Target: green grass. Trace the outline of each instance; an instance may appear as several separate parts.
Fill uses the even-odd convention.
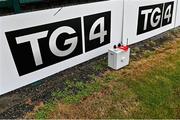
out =
[[[52,93],[52,96],[55,98],[60,100],[61,102],[69,104],[74,104],[80,102],[80,101],[83,97],[87,97],[88,96],[94,92],[98,91],[100,88],[100,83],[98,81],[88,84],[81,82],[75,82],[77,83],[72,82],[69,80],[66,82],[67,86],[64,91],[56,91]],[[73,93],[73,89],[79,90],[78,91],[77,93]]]
[[[53,100],[50,101],[47,103],[41,108],[39,110],[35,115],[35,118],[38,119],[47,119],[48,118],[48,114],[52,112],[53,112],[54,109],[57,104],[57,101],[51,101]]]
[[[76,95],[72,94],[66,94],[69,92],[64,91],[66,92],[63,92],[61,93],[65,95],[65,97],[63,97],[62,102],[68,104],[75,104],[80,102],[83,97],[86,97],[90,95],[94,92],[98,91],[100,88],[100,84],[97,82],[90,84],[86,84],[80,83],[76,86],[80,88],[80,90]]]
[[[180,118],[180,56],[180,47],[174,48],[177,52],[172,54],[171,52],[167,52],[170,47],[166,46],[168,49],[165,48],[164,51],[167,57],[161,62],[147,71],[142,70],[140,75],[135,77],[134,74],[127,74],[120,71],[112,71],[106,74],[101,78],[94,78],[95,82],[87,84],[80,82],[73,83],[70,79],[66,82],[67,88],[63,91],[56,91],[51,94],[55,97],[55,101],[51,101],[46,104],[43,108],[36,112],[35,118],[41,119],[48,118],[55,110],[57,113],[56,108],[57,104],[61,103],[71,105],[81,105],[80,102],[83,102],[82,99],[91,95],[95,92],[104,91],[104,95],[95,97],[85,104],[87,106],[84,107],[76,113],[77,108],[72,107],[71,109],[75,109],[74,117],[84,118],[84,115],[89,112],[93,114],[88,114],[85,118],[160,118]],[[148,52],[144,54],[144,59],[151,59],[148,57],[154,56],[159,53],[153,52]],[[95,67],[96,70],[100,70],[104,67],[104,63],[100,65]],[[132,64],[131,66],[124,68],[130,71],[134,69]],[[72,88],[76,88],[78,91],[75,95],[73,92]],[[150,63],[145,63],[151,65],[151,61],[147,61]],[[180,46],[180,42],[177,42],[178,46]],[[158,63],[158,54],[156,57]],[[86,109],[90,107],[92,109]]]
[[[140,78],[135,80],[127,79],[123,80],[129,87],[138,97],[139,101],[140,99],[141,106],[140,106],[142,110],[138,113],[130,117],[137,118],[176,118],[180,117],[178,111],[179,109],[180,111],[180,89],[179,91],[180,85],[180,51],[175,55],[170,55],[166,60],[167,64],[171,63],[175,68],[168,67],[168,69],[165,64],[163,65],[157,66],[150,70],[150,71]]]
[[[107,61],[103,59],[99,61],[94,65],[93,64],[93,68],[95,71],[99,71],[98,72],[103,70],[103,69],[107,67]]]
[[[57,105],[58,102],[60,101],[66,104],[75,104],[80,102],[83,97],[86,97],[97,91],[99,91],[101,87],[100,83],[98,81],[91,83],[87,84],[82,82],[77,82],[75,83],[69,80],[67,80],[66,83],[67,86],[64,91],[56,91],[52,93],[52,95],[54,99],[49,101],[50,102],[48,102],[41,108],[36,112],[35,117],[37,119],[47,119],[49,114],[51,114]],[[72,91],[72,89],[77,89],[79,92],[76,94],[75,95]]]

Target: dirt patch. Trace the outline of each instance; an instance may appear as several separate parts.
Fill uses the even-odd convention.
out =
[[[4,111],[8,110],[8,106],[13,106],[17,104],[21,99],[18,95],[17,97],[14,93],[14,95],[2,97],[0,100],[0,108],[4,108],[2,109],[0,109],[0,113],[4,112]]]

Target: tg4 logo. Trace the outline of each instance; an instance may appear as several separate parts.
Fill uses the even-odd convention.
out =
[[[173,11],[174,5],[174,1],[171,1],[173,2],[169,2],[160,4],[151,5],[147,6],[143,6],[139,7],[138,24],[137,31],[137,35],[139,35],[150,31],[164,26],[167,25],[171,24],[172,23]]]
[[[110,43],[111,23],[111,11],[96,14],[83,17],[83,23],[81,17],[58,22],[23,29],[11,31],[5,33],[8,41],[13,58],[17,69],[20,76],[30,73],[43,68],[57,63],[71,58],[79,55],[83,54],[83,51],[88,52],[95,49]],[[85,39],[83,43],[83,41],[83,35]],[[83,50],[83,46],[85,46],[85,50]]]

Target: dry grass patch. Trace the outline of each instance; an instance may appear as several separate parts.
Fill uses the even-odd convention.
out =
[[[165,60],[171,53],[171,55],[176,54],[179,46],[179,44],[177,44],[180,40],[175,40],[177,41],[172,41],[167,43],[161,48],[156,51],[154,55],[149,57],[150,58],[144,58],[138,61],[133,62],[127,67],[118,71],[108,71],[105,73],[103,78],[97,78],[102,80],[103,81],[110,80],[110,82],[102,82],[101,85],[102,83],[104,89],[99,92],[95,93],[92,95],[83,99],[79,104],[67,104],[59,103],[54,112],[50,114],[50,118],[56,118],[54,119],[61,118],[106,118],[110,117],[107,115],[112,114],[111,118],[119,118],[120,116],[123,118],[127,118],[138,112],[139,108],[139,102],[137,96],[131,92],[126,84],[118,81],[120,81],[125,78],[127,78],[133,80],[137,80],[137,78],[143,77],[145,73],[151,71],[154,67],[163,65],[163,67],[168,68],[175,68],[174,64],[169,63],[167,64]],[[113,116],[113,111],[119,111],[119,113],[115,113]]]
[[[179,116],[179,105],[180,100],[178,97],[173,103],[176,109],[171,110],[171,99],[176,97],[179,95],[179,91],[178,87],[180,87],[177,83],[179,78],[174,76],[180,72],[180,66],[177,65],[179,61],[175,59],[180,59],[180,55],[177,54],[180,53],[180,40],[178,37],[176,40],[170,41],[155,51],[153,55],[152,55],[147,58],[143,58],[137,61],[131,62],[129,66],[117,71],[110,70],[105,72],[101,77],[96,78],[99,83],[101,89],[88,96],[82,96],[80,102],[76,103],[66,103],[62,101],[57,102],[57,106],[54,106],[53,110],[46,114],[46,118],[54,119],[58,119],[60,118],[65,119],[69,118],[73,119],[77,119],[79,118],[83,119],[92,118],[90,119],[99,118],[173,118],[171,117],[178,118]],[[176,91],[174,96],[172,92]],[[41,110],[37,112],[42,112]]]
[[[121,85],[114,82],[113,81],[110,85],[106,85],[106,87],[102,90],[99,92],[95,93],[92,95],[86,98],[79,103],[77,104],[67,104],[59,103],[55,109],[55,111],[48,117],[53,119],[62,118],[71,118],[76,119],[80,118],[82,119],[89,118],[93,119],[94,118],[108,118],[108,116],[107,116],[111,111],[113,109],[119,110],[124,113],[125,116],[123,117],[127,116],[134,111],[135,111],[138,105],[137,99],[132,94],[125,85]],[[130,93],[129,97],[125,96]],[[119,90],[117,90],[117,87],[119,87]],[[122,101],[119,99],[120,97],[122,100]],[[115,88],[116,90],[113,89]]]

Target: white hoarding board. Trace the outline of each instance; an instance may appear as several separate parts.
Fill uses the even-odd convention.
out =
[[[177,9],[176,22],[176,27],[180,26],[180,0],[177,0]]]
[[[103,54],[107,52],[109,47],[119,42],[121,37],[122,21],[122,10],[123,2],[120,0],[116,1],[108,1],[86,4],[52,9],[44,10],[40,11],[0,17],[0,85],[0,95],[8,92],[31,83],[66,69]]]
[[[176,11],[176,0],[125,0],[124,13],[123,40],[124,43],[126,43],[127,39],[129,44],[137,43],[138,42],[146,39],[159,34],[168,30],[174,28]]]

